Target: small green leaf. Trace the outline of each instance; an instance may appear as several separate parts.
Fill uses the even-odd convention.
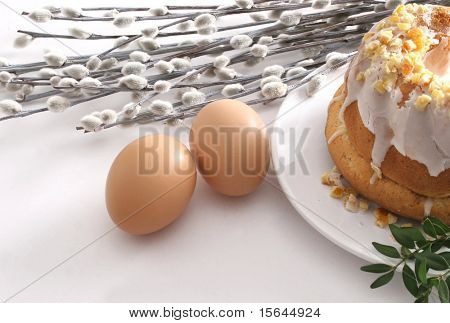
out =
[[[436,254],[430,253],[432,254],[426,254],[425,256],[427,260],[427,265],[432,269],[440,271],[447,270],[450,268],[444,257],[441,256]]]
[[[406,264],[405,264],[403,268],[402,275],[403,281],[407,289],[413,296],[417,297],[418,295],[418,287],[416,278],[414,273],[410,267]]]
[[[369,287],[373,289],[378,288],[385,285],[391,281],[394,275],[395,271],[393,270],[391,270],[391,271],[377,278]]]
[[[435,218],[429,217],[427,217],[423,222],[423,228],[425,232],[426,233],[431,236],[435,238],[439,235],[444,235],[450,231],[449,227],[439,220]]]
[[[423,248],[428,242],[429,241],[417,241],[416,244],[419,248]],[[431,247],[430,245],[427,246]]]
[[[373,273],[384,273],[389,271],[392,270],[392,266],[391,266],[384,264],[372,264],[370,265],[364,266],[360,268],[363,271]]]
[[[435,226],[436,230],[439,235],[443,235],[450,232],[450,227],[438,219],[433,217],[429,217],[425,219],[428,220]]]
[[[431,252],[435,252],[434,253],[438,251],[443,247],[445,242],[444,240],[439,240],[441,241],[436,241],[431,244]]]
[[[431,287],[427,287],[423,285],[420,285],[418,290],[418,294],[416,302],[423,303],[428,303],[428,298],[431,292]]]
[[[403,232],[406,235],[411,239],[414,241],[419,242],[427,242],[427,241],[420,230],[414,227],[406,227],[404,228],[400,228]]]
[[[450,252],[446,251],[447,252],[442,252],[438,254],[443,257],[444,257],[444,259],[448,262],[446,263],[450,263]]]
[[[397,249],[394,247],[373,242],[373,245],[377,251],[386,256],[392,258],[401,258],[401,256]]]
[[[418,297],[424,296],[425,295],[429,295],[430,293],[431,288],[430,290],[430,288],[424,285],[419,285],[418,293]]]
[[[444,242],[444,247],[449,248],[450,248],[450,239],[447,238]]]
[[[414,303],[428,303],[428,295],[423,295],[425,296],[420,297],[414,301],[416,302]]]
[[[415,262],[415,273],[416,271],[417,280],[421,282],[423,284],[427,284],[427,273],[428,269],[427,267],[427,263],[426,259],[421,259],[417,258]]]
[[[412,254],[410,250],[407,248],[403,246],[401,246],[401,255],[406,258],[410,256]]]
[[[430,236],[434,238],[438,237],[437,236],[437,233],[435,229],[433,224],[430,222],[428,218],[427,217],[424,221],[422,226],[425,233]]]
[[[434,287],[436,287],[436,289],[439,283],[439,278],[437,277],[432,277],[428,279],[428,285]]]
[[[389,227],[392,234],[397,242],[401,245],[406,247],[410,249],[414,249],[415,245],[414,241],[403,229],[395,225],[391,224],[390,223]]]
[[[438,292],[440,300],[443,303],[449,303],[449,288],[445,281],[442,279],[440,280],[439,281],[438,287]]]

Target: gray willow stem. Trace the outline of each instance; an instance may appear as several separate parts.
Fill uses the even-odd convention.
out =
[[[334,0],[331,4],[344,4],[344,7],[303,15],[300,24],[293,26],[285,26],[272,20],[224,27],[220,27],[219,31],[258,26],[263,27],[243,33],[255,39],[263,35],[277,36],[283,31],[289,37],[275,39],[269,46],[269,56],[320,46],[324,46],[322,54],[347,42],[352,49],[372,23],[390,14],[393,10],[387,10],[380,12],[372,12],[375,4],[380,2],[368,0]],[[254,12],[276,10],[292,10],[310,7],[312,3],[290,4],[282,1],[273,2],[266,6],[258,5],[263,2],[258,0],[253,8],[241,9],[234,6],[219,8],[212,6],[201,11],[159,16],[137,16],[136,21],[168,19],[174,20],[159,27],[160,31],[192,19],[207,12],[217,17]],[[160,49],[147,52],[151,55],[163,55],[157,59],[147,63],[147,69],[152,68],[158,59],[169,60],[173,58],[187,56],[193,58],[232,50],[229,44],[231,37],[215,38],[211,43],[200,46],[196,45],[178,46],[178,44],[164,45]],[[97,89],[99,94],[72,100],[73,106],[126,90],[131,90],[113,86],[121,75],[119,67],[108,70],[93,72],[90,76],[100,79],[107,85]],[[153,75],[146,78],[150,82],[162,79],[173,80],[181,76],[183,80],[174,82],[173,88],[177,88],[197,85],[197,88],[207,88],[239,82],[246,85],[257,81],[261,75],[239,77],[232,80],[203,83],[183,83],[187,70],[163,75]],[[149,117],[148,113],[139,115],[133,119],[122,121],[126,123],[157,121],[180,117],[191,116],[206,103],[185,108],[180,101],[173,104],[177,114],[175,115]],[[44,67],[49,67],[44,61],[25,64],[1,67],[0,71],[8,71],[20,74],[36,71]],[[128,54],[133,51],[114,51],[125,44],[121,43],[97,55],[101,58],[114,57],[120,61],[128,59]],[[48,85],[43,78],[22,77],[14,80],[13,83],[32,84],[38,86]],[[231,58],[230,66],[240,63],[252,58],[249,48]],[[295,78],[283,78],[283,82],[296,82],[288,86],[288,92],[306,83],[311,73],[301,79]],[[18,31],[36,38],[74,38],[68,35],[56,35],[26,31]],[[21,112],[15,115],[3,117],[0,121],[9,119],[22,117],[46,111],[46,107]],[[24,101],[32,101],[62,92],[56,87],[51,91],[27,96]],[[85,63],[91,55],[71,56],[64,66]],[[83,16],[78,19],[66,19],[62,17],[54,17],[55,20],[93,21],[97,19],[108,21],[115,19],[110,17],[93,17]],[[260,91],[260,86],[254,86],[230,98],[242,98]],[[160,32],[158,37],[189,35],[196,31],[185,32]],[[345,21],[333,24],[328,23],[326,19],[345,14],[349,16]],[[191,67],[200,73],[212,67],[212,62]],[[252,104],[267,103],[275,99],[260,98],[248,101]],[[116,38],[123,35],[102,35],[94,34],[92,39]],[[208,100],[218,95],[221,91],[213,90],[205,94]],[[127,35],[128,39],[125,43],[130,43],[143,36],[139,35]],[[149,87],[145,91],[151,92],[142,102],[154,97],[153,88]],[[317,67],[315,71],[321,68],[316,62],[309,67]],[[353,30],[342,30],[348,26],[357,27]],[[449,0],[437,0],[432,3],[441,3]],[[125,11],[135,11],[130,8],[121,8]],[[105,129],[121,123],[104,126]],[[197,7],[185,10],[201,10]],[[284,65],[294,66],[295,62]],[[95,7],[85,11],[95,11]],[[415,2],[429,2],[423,0]]]
[[[304,19],[308,17],[309,16],[313,16],[317,18],[323,18],[326,13],[325,11],[324,13],[318,14],[320,15],[314,14],[310,15],[306,15],[303,17]],[[7,70],[12,71],[11,69],[1,68],[0,67],[0,71],[3,70]],[[86,56],[82,57],[86,60],[91,56],[86,55]],[[345,23],[340,23],[342,24],[338,26],[345,26]],[[43,65],[38,68],[46,67],[48,67]],[[315,32],[311,31],[310,33],[311,35]],[[302,34],[302,36],[306,36],[308,34]],[[332,11],[336,13],[336,10],[332,10]],[[77,58],[72,58],[70,59],[74,60]],[[154,55],[156,55],[156,53],[151,53]],[[205,50],[205,48],[200,49],[203,50]],[[18,71],[16,67],[16,72]],[[123,45],[124,44],[120,45],[123,46]],[[387,12],[386,15],[388,14]],[[36,33],[39,34],[41,33]],[[38,69],[33,69],[36,70]],[[29,71],[31,70],[26,70]],[[249,32],[248,34],[250,34]],[[378,15],[377,16],[378,18]],[[266,30],[267,32],[267,29]]]
[[[230,6],[220,9],[215,8],[210,10],[208,12],[217,16],[230,15],[263,11],[274,10],[293,10],[311,7],[311,3],[297,4],[287,4],[282,2],[278,5],[266,5],[260,6],[256,5],[248,9],[242,9],[235,6]],[[161,20],[185,18],[190,17],[192,18],[193,14],[191,13],[183,13],[181,14],[169,14],[162,16],[135,16],[135,21]],[[110,21],[114,20],[114,17],[92,17],[83,15],[79,17],[71,17],[53,16],[52,19],[55,20],[86,21]],[[373,3],[373,1],[362,0],[335,0],[330,2],[333,5],[349,3],[366,2]],[[200,12],[195,14],[198,15],[205,12]]]
[[[215,100],[211,99],[199,104],[187,107],[182,106],[181,102],[176,102],[173,106],[175,109],[175,113],[165,116],[156,116],[150,112],[144,112],[132,119],[126,120],[121,120],[109,125],[104,125],[104,130],[121,124],[140,123],[145,123],[161,121],[176,118],[183,118],[189,116],[195,115],[197,111],[207,104]],[[290,86],[287,94],[291,91],[306,83],[314,76],[320,72],[324,72],[335,69],[346,64],[352,56],[351,54],[347,60],[336,65],[319,71],[316,69],[309,73],[303,75],[299,75],[288,78],[283,78],[282,81],[288,82],[302,78],[302,80],[291,86]],[[231,99],[237,99],[251,95],[261,90],[260,86],[256,86],[245,91],[229,97]],[[252,105],[271,102],[280,98],[273,99],[261,98],[248,101],[243,101],[250,105]],[[213,97],[220,93],[216,91],[207,96],[208,99]],[[76,130],[81,130],[83,129],[77,126]],[[288,65],[295,65],[295,62]],[[326,55],[322,55],[323,59]],[[261,75],[257,76],[261,78]]]
[[[129,12],[148,11],[152,8],[148,7],[95,7],[89,8],[81,8],[82,11],[103,11],[116,10],[119,12]],[[202,5],[196,6],[192,6],[184,5],[186,6],[181,6],[171,5],[173,6],[168,6],[166,7],[170,10],[212,10],[217,8],[217,6],[200,6]],[[61,13],[60,9],[56,10],[52,10],[52,13]],[[23,15],[28,15],[29,13],[30,12],[24,11],[20,14]]]
[[[169,14],[162,16],[135,16],[135,21],[137,22],[141,21],[162,20],[185,18],[189,18],[192,19],[192,17],[204,13],[208,12],[214,14],[218,16],[225,15],[230,15],[253,12],[272,10],[291,10],[309,7],[311,4],[296,4],[292,5],[288,4],[282,4],[280,5],[276,5],[260,7],[254,7],[250,9],[242,9],[232,6],[226,8],[220,9],[215,8],[211,10],[202,12],[198,12],[194,14],[190,13],[173,14]],[[105,22],[114,20],[114,17],[95,17],[83,16],[74,18],[72,17],[68,17],[54,16],[51,20],[62,20],[77,21],[81,22],[86,21],[103,21]],[[341,2],[346,2],[343,0],[337,0]],[[355,2],[358,0],[349,0]]]
[[[119,88],[106,88],[105,92],[100,94],[85,98],[79,100],[73,101],[71,107],[75,106],[79,104],[94,100],[103,97],[119,92]],[[34,114],[48,111],[48,108],[40,108],[31,110],[14,115],[4,117],[0,118],[0,121],[27,116]],[[62,93],[58,90],[54,90],[50,95],[49,92],[33,95],[37,97],[32,97],[32,99],[42,98],[46,96],[49,96]],[[259,87],[257,88],[253,88],[247,92],[240,94],[238,97],[246,96],[254,93],[258,91]],[[200,69],[205,68],[212,66],[212,62],[211,64],[205,64],[201,66],[195,66],[196,69]],[[220,91],[215,91],[208,96],[212,97],[220,93]],[[174,103],[174,107],[181,107],[181,103],[179,102],[175,104]],[[296,62],[292,62],[294,63],[287,64],[286,67],[295,65]],[[156,80],[161,79],[159,74],[157,77],[156,75]],[[121,89],[125,91],[130,92],[130,89]],[[184,72],[180,72],[182,76],[187,72],[185,71]],[[225,85],[228,82],[223,81]],[[261,74],[257,76],[261,78]],[[194,86],[192,85],[185,85],[188,86]],[[94,88],[98,90],[100,88]],[[152,89],[146,89],[149,91]],[[180,111],[184,111],[182,108]],[[292,50],[295,51],[294,47]],[[212,86],[218,84],[213,84]],[[233,80],[236,82],[236,79]]]
[[[305,48],[317,46],[325,44],[331,44],[337,41],[337,39],[332,39],[328,40],[325,40],[292,46],[287,48],[280,48],[270,51],[268,55],[269,56]],[[71,106],[81,103],[97,99],[97,98],[106,96],[117,92],[119,89],[112,89],[108,88],[105,93],[103,93],[76,101],[73,102]],[[58,90],[52,91],[35,95],[31,95],[26,99],[29,101],[53,95],[61,92]],[[245,55],[239,55],[231,59],[230,65],[245,61],[252,56]],[[30,115],[35,113],[44,112],[48,110],[45,108],[41,108],[33,110],[21,113],[14,116],[20,117]],[[194,69],[204,70],[212,66],[212,63],[208,64],[205,64],[201,66],[195,66]],[[238,97],[246,96],[251,94],[257,92],[259,88],[253,88],[250,93],[247,92],[239,94]],[[0,119],[0,121],[10,119],[15,115],[12,116],[8,116]],[[161,79],[161,75],[157,75],[154,80]],[[342,40],[348,41],[344,36]],[[211,95],[215,95],[218,93],[214,93]],[[185,71],[181,73],[185,74]]]
[[[47,38],[66,39],[70,39],[79,40],[79,39],[71,35],[46,33],[30,31],[26,30],[17,30],[17,32],[28,35],[34,38]],[[243,24],[221,27],[218,28],[217,32],[229,31],[230,30],[245,28],[258,26],[277,22],[274,20],[269,20],[265,21],[245,23]],[[142,34],[127,34],[105,35],[97,34],[93,33],[90,37],[83,39],[84,40],[114,39],[124,36],[130,38],[136,37]],[[197,34],[197,30],[193,30],[189,31],[170,32],[162,33],[158,33],[158,38],[162,38],[176,36],[190,35]]]
[[[117,10],[118,12],[139,11],[147,11],[151,9],[151,7],[118,7],[105,6],[101,7],[84,7],[80,9],[83,11],[102,11]],[[199,6],[191,5],[170,5],[166,6],[169,10],[210,10],[217,9],[217,5],[208,6],[204,5],[197,5]],[[255,0],[254,3],[256,4],[263,3],[267,0]],[[57,13],[61,12],[60,7],[56,10],[52,10],[53,13]],[[21,15],[28,15],[28,12],[24,11]],[[275,2],[287,2],[285,1],[272,1]],[[236,7],[235,5],[230,7]]]

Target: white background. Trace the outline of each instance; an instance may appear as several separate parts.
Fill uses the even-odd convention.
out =
[[[272,176],[252,195],[242,198],[227,198],[212,191],[200,177],[192,201],[179,219],[163,231],[144,237],[132,237],[116,229],[107,233],[113,226],[104,204],[104,184],[109,167],[116,154],[129,142],[139,136],[139,128],[117,128],[93,135],[85,135],[74,130],[80,118],[91,111],[107,108],[118,109],[130,99],[125,93],[76,107],[62,114],[45,113],[20,120],[11,120],[0,125],[0,299],[15,302],[408,302],[412,300],[403,287],[399,275],[386,287],[372,292],[368,287],[375,277],[358,270],[365,262],[334,245],[309,226],[292,208]],[[68,23],[58,22],[36,26],[16,13],[48,3],[44,1],[0,1],[1,43],[0,56],[8,57],[13,63],[42,59],[43,49],[52,47],[73,56],[71,48],[81,53],[92,53],[111,47],[112,41],[64,41],[68,48],[54,40],[38,39],[25,49],[13,49],[11,45],[18,28],[39,31],[38,27],[65,34]],[[75,3],[80,6],[121,5],[150,5],[159,1],[79,1]],[[278,103],[256,108],[265,122],[271,122],[277,114]],[[99,33],[118,33],[123,31],[106,23],[90,25]],[[225,1],[197,0],[195,4],[225,3]],[[170,1],[165,4],[192,4],[192,1]]]

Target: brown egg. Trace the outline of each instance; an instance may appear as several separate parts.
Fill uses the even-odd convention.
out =
[[[199,112],[192,124],[190,135],[190,147],[196,161],[199,171],[210,186],[217,191],[228,196],[240,196],[248,194],[256,190],[266,175],[269,164],[269,153],[268,140],[264,130],[265,126],[257,113],[250,107],[244,103],[236,100],[225,99],[209,103]]]
[[[151,233],[166,227],[180,215],[187,205],[193,193],[196,183],[196,170],[194,161],[188,149],[180,142],[172,137],[161,135],[153,135],[140,138],[127,145],[116,157],[111,167],[107,178],[106,189],[106,203],[109,214],[116,225],[128,233],[139,235]]]

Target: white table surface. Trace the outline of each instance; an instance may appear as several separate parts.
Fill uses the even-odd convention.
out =
[[[0,299],[12,302],[403,302],[412,300],[403,287],[399,275],[387,286],[374,292],[368,288],[375,276],[358,270],[365,262],[334,245],[309,226],[293,209],[278,187],[274,174],[253,194],[243,198],[227,198],[212,191],[200,177],[191,202],[181,217],[166,229],[146,237],[133,237],[117,229],[107,233],[114,226],[105,209],[104,196],[105,177],[114,157],[127,143],[139,136],[139,128],[118,128],[93,135],[84,135],[74,130],[80,118],[89,112],[109,107],[118,109],[129,100],[126,94],[118,95],[74,108],[62,114],[45,113],[20,120],[12,120],[0,124]],[[9,57],[14,63],[40,59],[44,48],[58,49],[70,55],[75,51],[82,53],[94,53],[100,48],[109,48],[112,41],[64,41],[67,47],[57,41],[39,39],[23,50],[13,49],[11,45],[18,28],[40,30],[26,19],[15,13],[48,3],[44,1],[0,1],[0,17],[2,24],[0,56]],[[270,122],[276,117],[277,104],[257,108],[265,122]],[[66,32],[67,22],[55,22],[38,26],[47,31]],[[75,4],[82,6],[113,4],[128,5],[129,1],[79,1]],[[107,23],[95,25],[98,32],[121,32]],[[220,3],[225,1],[197,0],[195,4]],[[170,1],[165,4],[189,4],[193,1]]]

